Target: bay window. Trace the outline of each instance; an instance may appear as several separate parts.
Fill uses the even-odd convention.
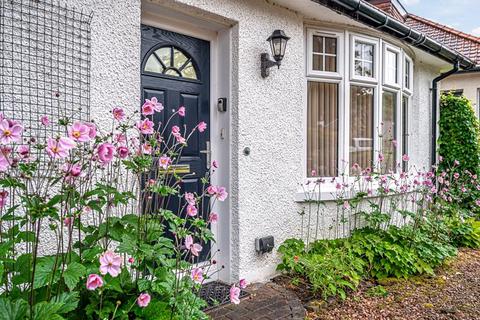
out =
[[[407,170],[406,162],[401,163],[403,154],[408,154],[408,115],[413,87],[413,60],[405,54],[404,50],[380,39],[347,32],[339,32],[308,29],[307,34],[307,94],[306,165],[306,178],[347,176],[359,174],[360,170],[377,167],[382,173],[395,173],[400,169]]]

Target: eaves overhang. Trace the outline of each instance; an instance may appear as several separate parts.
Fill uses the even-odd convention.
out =
[[[459,63],[460,67],[465,70],[473,69],[477,66],[475,62],[457,51],[443,45],[437,41],[422,33],[410,27],[404,23],[390,16],[381,10],[361,0],[310,0],[316,3],[324,6],[339,13],[347,16],[368,26],[389,34],[394,37],[404,41],[410,45],[453,64]]]

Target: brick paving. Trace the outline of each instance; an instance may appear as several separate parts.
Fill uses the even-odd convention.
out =
[[[235,320],[239,319],[246,320],[271,320],[290,319],[303,320],[306,314],[305,310],[299,298],[292,292],[274,283],[269,282],[265,284],[252,284],[246,289],[251,295],[243,299],[239,305],[235,305],[231,304],[219,307],[208,312],[212,319],[217,320]]]

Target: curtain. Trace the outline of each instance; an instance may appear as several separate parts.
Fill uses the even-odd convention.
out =
[[[374,117],[374,89],[366,87],[352,85],[350,95],[350,145],[349,149],[351,174],[359,174],[358,169],[351,167],[355,164],[358,164],[361,169],[371,167],[373,159],[373,137],[374,127],[373,123]]]
[[[338,152],[338,84],[308,81],[308,117],[307,140],[307,176],[310,177],[314,176],[331,177],[337,176]]]
[[[385,159],[382,166],[382,173],[387,173],[390,171],[396,171],[396,130],[395,126],[396,118],[396,93],[384,91],[382,97],[382,152]]]

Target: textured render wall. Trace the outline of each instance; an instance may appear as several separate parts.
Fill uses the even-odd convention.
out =
[[[409,123],[410,121],[410,133],[409,142],[410,156],[411,160],[409,164],[414,165],[420,169],[426,169],[430,168],[431,148],[432,122],[431,109],[431,85],[434,78],[439,75],[440,71],[419,62],[415,62],[414,71],[414,86],[413,107],[410,108]]]
[[[122,106],[126,111],[130,112],[138,110],[140,95],[140,46],[141,42],[140,35],[141,0],[67,0],[66,4],[85,10],[93,10],[93,17],[91,27],[92,32],[91,67],[91,112],[92,118],[100,128],[110,122],[109,111],[115,106]]]
[[[232,107],[232,159],[239,159],[232,163],[232,189],[236,194],[232,195],[231,225],[232,229],[231,259],[232,265],[232,280],[243,276],[251,281],[268,279],[274,272],[277,261],[277,253],[258,255],[254,249],[254,239],[259,236],[274,235],[277,244],[299,232],[300,221],[297,212],[298,206],[293,200],[301,177],[302,133],[304,69],[303,20],[293,12],[282,8],[273,6],[262,0],[238,1],[228,0],[216,1],[181,0],[177,2],[191,7],[192,13],[198,15],[198,9],[239,22],[234,28],[234,41],[238,41],[238,52],[233,52],[233,69],[238,68],[238,74],[232,74],[233,88],[238,87],[237,97],[238,105]],[[280,70],[273,69],[269,78],[263,80],[260,75],[260,53],[270,51],[266,39],[274,29],[283,29],[291,39],[288,44],[286,55]],[[243,150],[246,146],[252,150],[250,156],[243,156]]]
[[[254,251],[254,239],[259,236],[274,235],[277,246],[287,238],[300,236],[301,219],[297,213],[303,206],[295,201],[302,175],[302,160],[304,136],[303,125],[305,69],[303,18],[295,13],[260,0],[242,1],[224,0],[214,1],[192,0],[152,0],[155,2],[173,7],[196,16],[215,19],[223,17],[237,22],[232,31],[232,85],[235,104],[231,105],[232,123],[231,167],[232,190],[231,230],[232,234],[231,253],[232,279],[246,278],[250,281],[266,280],[274,274],[278,256],[275,251],[271,254],[259,255]],[[419,167],[429,166],[430,124],[430,84],[435,72],[419,63],[415,68],[413,107],[410,115],[411,133],[411,163]],[[266,39],[273,30],[278,28],[283,29],[291,39],[288,44],[286,55],[280,70],[273,69],[269,78],[261,79],[259,72],[259,55],[263,52],[270,52]],[[330,203],[323,231],[328,238],[334,235],[326,229],[337,212]],[[242,155],[246,146],[252,150],[249,156]],[[344,234],[342,229],[337,236]]]
[[[276,253],[261,255],[255,254],[254,239],[259,236],[274,235],[278,246],[286,238],[300,235],[301,220],[297,214],[301,206],[294,201],[302,175],[303,131],[302,125],[304,102],[304,43],[303,20],[293,12],[259,0],[239,1],[227,0],[217,1],[181,0],[174,2],[161,0],[172,5],[186,5],[184,9],[198,16],[207,12],[239,22],[232,29],[232,99],[238,103],[232,105],[232,177],[232,205],[231,220],[232,236],[231,251],[232,279],[245,277],[251,281],[264,280],[274,273],[278,257]],[[136,110],[139,104],[140,90],[139,64],[140,40],[140,0],[105,1],[85,0],[69,0],[67,3],[95,10],[92,25],[92,45],[91,114],[100,127],[104,124],[112,105],[120,105],[129,110]],[[429,165],[430,118],[429,86],[435,72],[424,66],[416,65],[414,102],[410,118],[411,132],[412,163],[422,166]],[[266,39],[275,28],[281,28],[292,38],[289,42],[285,59],[280,70],[273,69],[269,78],[261,79],[259,72],[259,53],[270,51]],[[242,152],[245,147],[251,148],[251,155],[245,156]]]
[[[67,0],[66,5],[94,12],[91,27],[91,86],[90,90],[91,98],[91,116],[100,129],[110,130],[110,110],[115,106],[121,106],[129,112],[138,110],[140,95],[140,57],[140,0]],[[45,231],[41,251],[45,253],[52,253],[56,248],[56,244],[54,234]]]
[[[478,104],[479,96],[478,98],[480,87],[480,73],[469,73],[463,74],[453,75],[440,82],[441,90],[447,90],[464,89],[464,96],[468,98],[472,103],[475,111],[479,116],[480,107]]]

